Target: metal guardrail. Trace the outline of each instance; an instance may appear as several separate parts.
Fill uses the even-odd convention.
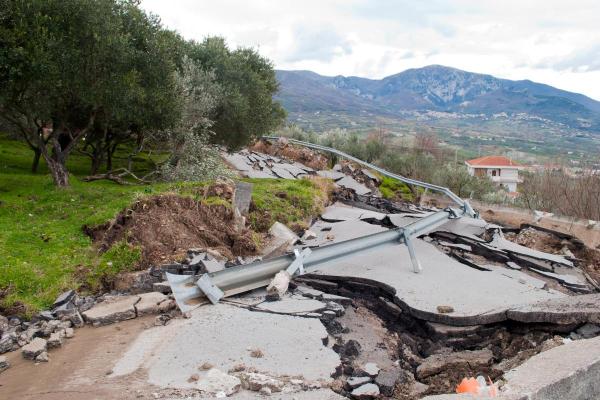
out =
[[[297,255],[286,255],[275,258],[229,268],[213,273],[207,273],[195,282],[195,276],[166,274],[178,305],[183,312],[189,311],[195,307],[194,300],[206,296],[214,305],[222,298],[267,286],[275,275],[298,261]],[[382,245],[392,243],[403,243],[407,246],[413,267],[413,271],[417,273],[421,271],[421,266],[411,241],[418,236],[426,233],[450,219],[462,217],[461,210],[448,209],[428,215],[402,228],[398,228],[315,248],[299,261],[303,270],[309,272],[323,266],[329,261],[353,255],[359,252],[370,251]]]
[[[478,213],[472,208],[468,201],[459,197],[448,188],[409,178],[389,172],[377,166],[359,159],[336,149],[308,142],[301,141],[294,139],[285,137],[284,139],[294,144],[310,148],[335,154],[344,158],[350,160],[370,169],[374,170],[385,176],[393,178],[408,184],[414,185],[445,194],[461,207],[464,213],[474,218],[478,218]],[[279,140],[281,137],[273,136],[263,136],[262,139],[273,140]]]

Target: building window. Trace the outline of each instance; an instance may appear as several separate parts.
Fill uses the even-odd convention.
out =
[[[494,176],[495,178],[497,171],[496,170],[492,170],[492,176]]]

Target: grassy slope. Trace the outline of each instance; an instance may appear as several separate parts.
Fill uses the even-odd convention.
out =
[[[27,314],[48,306],[62,290],[77,287],[83,283],[93,286],[106,274],[113,274],[132,268],[140,251],[120,244],[101,256],[92,248],[90,239],[83,233],[82,226],[100,224],[112,218],[139,196],[169,191],[189,195],[192,188],[201,184],[163,184],[121,186],[109,181],[82,182],[79,178],[89,173],[89,159],[75,154],[70,159],[68,166],[72,174],[70,188],[63,190],[55,189],[42,159],[38,175],[30,173],[30,164],[33,153],[22,143],[7,139],[0,135],[0,298],[4,290],[4,298],[0,300],[0,307],[9,308],[15,304],[21,303],[25,305]],[[304,220],[318,209],[320,188],[315,183],[299,181],[253,180],[254,186],[253,199],[257,208],[250,217],[267,224],[276,219],[289,223]],[[141,156],[135,163],[137,172],[150,169],[153,161]],[[125,156],[115,159],[115,168],[125,163]],[[285,200],[275,195],[284,191],[290,195]],[[275,211],[268,213],[269,208]]]

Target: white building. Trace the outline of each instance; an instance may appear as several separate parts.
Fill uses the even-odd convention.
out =
[[[487,176],[494,182],[504,187],[510,192],[517,192],[517,184],[523,181],[519,177],[519,171],[525,167],[504,156],[486,156],[466,161],[465,162],[468,168],[468,171],[471,176]]]

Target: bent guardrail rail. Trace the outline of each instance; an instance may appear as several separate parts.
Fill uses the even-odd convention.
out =
[[[405,183],[421,187],[444,194],[450,198],[461,207],[466,214],[477,219],[478,214],[471,206],[468,201],[459,197],[448,188],[409,178],[392,173],[377,166],[359,159],[336,149],[308,142],[300,141],[295,139],[284,137],[288,142],[294,144],[310,148],[335,154],[378,172],[383,175],[396,179]],[[263,136],[262,139],[273,140],[278,140],[281,138],[277,136]]]
[[[301,263],[303,268],[294,268],[295,271],[302,270],[309,272],[322,266],[329,261],[364,251],[370,251],[382,245],[395,242],[403,243],[407,246],[413,267],[413,271],[417,273],[421,271],[421,266],[411,241],[418,236],[428,232],[450,219],[459,218],[464,215],[464,211],[448,208],[426,216],[402,228],[398,228],[315,248],[299,260],[297,253],[229,268],[212,273],[205,273],[195,283],[196,277],[185,275],[166,274],[176,301],[182,312],[189,311],[197,306],[197,299],[206,297],[214,304],[218,303],[221,298],[230,296],[266,286],[278,272],[287,269],[293,264]]]

